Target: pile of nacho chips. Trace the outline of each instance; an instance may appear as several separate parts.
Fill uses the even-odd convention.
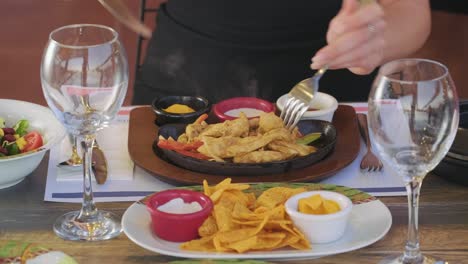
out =
[[[294,188],[276,187],[266,190],[257,199],[253,193],[245,192],[250,186],[246,184],[233,184],[229,178],[214,186],[210,187],[204,180],[204,193],[212,199],[214,206],[212,214],[199,229],[199,234],[201,238],[181,244],[181,249],[200,251],[235,252],[242,253],[247,251],[264,250],[271,250],[288,246],[298,249],[310,249],[310,243],[300,231],[295,227],[285,211],[284,202],[293,195],[307,190],[303,188]]]

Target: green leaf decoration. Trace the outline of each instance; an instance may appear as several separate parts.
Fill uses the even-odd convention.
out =
[[[340,193],[346,196],[351,199],[354,204],[359,204],[376,200],[374,196],[360,190],[344,186],[335,185],[331,184],[311,183],[286,183],[276,182],[274,183],[268,182],[266,183],[254,183],[250,184],[250,189],[244,191],[249,192],[253,192],[257,197],[263,192],[271,188],[277,187],[298,188],[302,187],[309,191],[321,190],[332,191]],[[204,187],[201,185],[197,185],[195,186],[191,186],[177,187],[177,189],[184,189],[202,192]],[[211,187],[215,184],[210,184]]]

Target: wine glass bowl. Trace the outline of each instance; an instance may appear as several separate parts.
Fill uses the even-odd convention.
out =
[[[459,115],[457,92],[446,66],[434,61],[423,59],[401,59],[384,64],[379,70],[369,96],[369,109],[368,118],[371,136],[378,152],[382,159],[400,174],[405,182],[408,194],[409,216],[408,238],[403,256],[386,258],[382,263],[433,263],[430,257],[424,256],[420,253],[418,230],[418,211],[419,193],[422,182],[427,173],[435,168],[444,157],[450,148],[457,131]]]
[[[126,54],[116,31],[107,26],[90,24],[66,25],[51,32],[43,54],[40,73],[43,92],[48,104],[60,122],[65,126],[69,133],[80,139],[83,153],[83,176],[84,180],[83,195],[83,201],[81,210],[68,213],[58,218],[54,225],[54,230],[57,235],[68,240],[87,240],[91,241],[108,239],[119,235],[122,231],[119,218],[111,213],[98,210],[94,204],[91,179],[91,163],[92,146],[96,132],[109,124],[116,115],[124,100],[128,83],[128,64]]]
[[[50,33],[49,41],[43,55],[41,70],[41,79],[44,94],[49,105],[59,119],[72,134],[92,134],[106,126],[114,118],[123,102],[128,84],[128,64],[124,49],[118,38],[118,33],[107,26],[86,24],[64,26],[55,30]]]

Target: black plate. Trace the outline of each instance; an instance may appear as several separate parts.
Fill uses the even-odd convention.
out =
[[[448,155],[455,154],[454,156],[462,156],[462,159],[466,161],[468,160],[468,101],[461,101],[460,104],[460,108],[459,127],[455,138],[449,151]]]
[[[236,176],[234,175],[245,176],[249,176],[271,174],[284,173],[294,169],[298,169],[306,167],[318,162],[327,156],[333,149],[336,143],[337,133],[335,127],[329,122],[317,120],[302,120],[298,125],[300,132],[304,135],[315,132],[322,132],[322,137],[310,145],[317,147],[317,151],[306,156],[283,161],[264,163],[242,163],[220,162],[201,160],[183,155],[171,150],[162,149],[157,146],[158,140],[157,138],[153,145],[153,151],[161,158],[177,166],[193,171],[210,174]],[[159,134],[165,138],[172,137],[176,139],[185,131],[186,124],[167,124],[159,128]]]
[[[446,156],[437,166],[433,171],[435,174],[448,180],[460,184],[468,186],[468,162]]]
[[[460,101],[460,112],[459,127],[454,141],[448,153],[447,154],[433,171],[437,175],[454,182],[468,186],[468,152],[467,148],[468,144],[468,101]]]

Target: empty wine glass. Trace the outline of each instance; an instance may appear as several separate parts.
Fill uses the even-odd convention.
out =
[[[126,54],[116,31],[107,26],[87,24],[77,24],[61,27],[51,32],[43,54],[40,73],[43,92],[49,106],[69,132],[80,139],[83,152],[83,171],[84,185],[82,207],[80,211],[73,211],[59,217],[54,224],[54,231],[59,237],[69,240],[86,240],[90,241],[110,239],[120,234],[122,230],[119,217],[109,212],[102,211],[97,209],[93,200],[91,176],[91,165],[92,145],[97,131],[108,125],[116,115],[123,102],[126,93],[128,82],[128,64]]]
[[[406,244],[403,255],[386,257],[381,263],[438,263],[435,258],[423,255],[420,250],[418,231],[418,208],[421,184],[427,173],[435,168],[448,151],[454,139],[458,125],[459,116],[457,92],[449,73],[447,67],[437,62],[424,59],[402,59],[387,63],[381,67],[373,85],[369,98],[369,123],[372,138],[381,157],[401,175],[405,181],[408,197],[409,220]]]

